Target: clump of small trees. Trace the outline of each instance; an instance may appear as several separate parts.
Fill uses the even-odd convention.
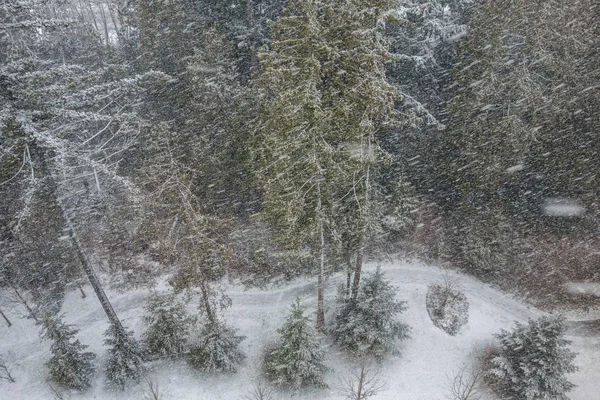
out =
[[[396,289],[384,276],[379,268],[375,272],[365,277],[356,295],[348,295],[343,291],[338,295],[336,314],[330,333],[334,341],[343,348],[357,355],[368,355],[380,360],[389,354],[394,355],[399,354],[396,344],[396,340],[406,340],[409,336],[410,326],[397,320],[397,316],[406,310],[406,302],[396,299]]]

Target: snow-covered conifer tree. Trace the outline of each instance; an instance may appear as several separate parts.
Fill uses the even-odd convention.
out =
[[[91,378],[95,370],[92,362],[96,356],[94,353],[84,351],[88,346],[80,343],[79,340],[72,341],[73,337],[78,333],[78,330],[64,323],[61,316],[46,316],[42,322],[42,339],[52,341],[51,348],[52,357],[45,364],[48,369],[49,377],[51,381],[65,388],[80,390],[88,389],[91,385]]]
[[[379,360],[388,354],[398,355],[398,351],[395,344],[396,339],[404,340],[409,337],[410,326],[396,320],[396,316],[407,309],[404,301],[395,300],[395,288],[384,277],[382,273],[378,268],[376,272],[365,277],[356,298],[347,295],[344,291],[338,296],[335,320],[331,331],[334,341],[346,349],[359,355],[372,355]]]
[[[543,317],[538,320],[530,320],[527,325],[516,322],[515,328],[511,331],[502,330],[496,337],[500,346],[490,361],[490,367],[486,374],[486,378],[496,390],[508,399],[539,400],[568,400],[567,393],[575,387],[564,375],[577,371],[574,361],[576,355],[567,347],[570,342],[564,339],[565,326],[563,319],[559,317]]]
[[[324,357],[324,351],[316,332],[309,322],[309,318],[304,315],[305,308],[300,305],[299,298],[292,305],[291,311],[284,324],[278,331],[280,335],[280,344],[268,354],[265,360],[265,368],[269,377],[278,385],[294,388],[298,388],[307,386],[326,387],[322,377],[326,368],[323,363]]]
[[[188,354],[188,361],[190,365],[205,372],[235,372],[240,363],[245,359],[244,353],[239,350],[238,345],[246,338],[236,334],[236,330],[228,326],[223,322],[215,319],[214,321],[209,321],[202,329],[197,344],[192,346]]]
[[[173,294],[161,295],[153,292],[147,300],[145,310],[144,321],[148,327],[147,331],[143,335],[143,340],[146,346],[151,353],[162,356],[175,356],[179,355],[185,351],[190,320],[183,304],[177,301]]]
[[[106,338],[103,343],[109,347],[108,352],[108,358],[105,365],[105,372],[109,381],[119,387],[123,388],[126,382],[131,379],[138,380],[143,369],[142,360],[143,362],[142,351],[137,341],[133,337],[133,331],[128,331],[123,327],[117,328],[112,324],[104,334]]]

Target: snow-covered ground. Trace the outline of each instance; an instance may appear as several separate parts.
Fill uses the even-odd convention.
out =
[[[389,359],[381,366],[388,388],[373,399],[440,400],[445,398],[447,380],[462,362],[468,361],[473,350],[491,342],[493,334],[504,328],[509,329],[515,320],[526,322],[527,318],[540,316],[542,312],[467,276],[457,274],[457,279],[470,304],[469,322],[456,337],[451,337],[433,325],[426,311],[425,298],[428,283],[441,283],[444,271],[425,264],[397,261],[378,264],[397,287],[397,298],[407,301],[409,309],[401,316],[412,328],[411,339],[400,344],[401,356]],[[240,344],[248,357],[236,374],[208,376],[190,369],[184,361],[158,361],[151,364],[147,377],[156,382],[165,400],[238,400],[248,393],[259,374],[262,355],[266,347],[276,342],[276,330],[282,323],[291,303],[297,296],[312,310],[315,304],[315,283],[309,279],[298,279],[284,287],[270,291],[245,290],[240,286],[227,284],[224,289],[234,303],[226,312],[227,321],[248,338]],[[0,382],[0,400],[30,400],[55,398],[45,382],[46,371],[43,364],[49,357],[49,344],[40,342],[37,328],[31,320],[18,318],[20,310],[12,310],[9,314],[14,324],[10,329],[0,320],[0,354],[10,367],[16,383]],[[83,393],[66,393],[65,399],[143,400],[146,383],[132,384],[123,391],[113,390],[106,386],[101,366],[104,360],[103,333],[109,324],[91,289],[86,287],[88,295],[84,300],[78,290],[67,294],[63,308],[65,320],[81,329],[78,338],[98,354],[96,375],[92,389]],[[576,362],[580,369],[569,378],[577,385],[569,397],[574,400],[596,400],[600,391],[600,337],[569,335],[573,350],[579,353]],[[331,389],[288,393],[278,392],[278,399],[343,399],[335,390],[339,377],[349,366],[347,357],[332,346],[328,348],[330,370],[325,378]],[[108,292],[114,307],[126,326],[135,330],[137,337],[145,330],[142,319],[143,307],[148,291],[141,290],[124,293]],[[328,279],[326,305],[332,306],[337,286],[345,280],[340,274]],[[366,270],[375,268],[373,263]]]

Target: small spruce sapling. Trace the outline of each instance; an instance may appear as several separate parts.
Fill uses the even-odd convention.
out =
[[[150,353],[160,356],[178,356],[185,352],[186,348],[188,331],[191,320],[186,311],[184,305],[176,300],[175,295],[172,294],[162,295],[153,292],[148,298],[143,319],[148,328],[142,337],[145,345]]]
[[[408,325],[396,320],[396,316],[406,310],[406,303],[395,299],[395,288],[384,277],[382,272],[378,269],[375,273],[371,274],[364,278],[356,298],[349,297],[343,290],[339,294],[337,300],[337,308],[333,326],[330,331],[335,342],[347,350],[360,356],[370,355],[380,360],[387,354],[395,355],[400,354],[395,345],[395,339],[404,340],[408,338],[410,329]]]
[[[529,400],[545,399],[568,400],[567,393],[575,387],[564,375],[574,372],[578,369],[574,363],[575,354],[567,347],[570,342],[564,339],[565,326],[562,317],[543,317],[538,320],[530,320],[527,325],[516,322],[515,328],[511,331],[502,330],[496,337],[499,343],[499,347],[489,361],[489,365],[485,377],[487,382],[499,393],[507,398]]]
[[[123,388],[128,380],[139,380],[143,369],[143,353],[139,344],[133,337],[133,332],[125,330],[124,328],[118,328],[111,324],[105,333],[105,337],[104,344],[109,347],[108,352],[108,358],[105,365],[105,372],[109,381],[118,387]]]
[[[220,372],[235,372],[237,368],[245,358],[244,353],[239,350],[238,346],[246,337],[236,335],[236,330],[230,327],[215,318],[215,321],[209,321],[202,329],[197,343],[191,347],[188,356],[188,362],[193,367],[207,373]]]
[[[323,388],[328,386],[323,382],[323,375],[326,369],[323,363],[324,357],[324,352],[317,333],[310,323],[309,318],[304,315],[305,308],[300,305],[299,298],[292,305],[291,311],[284,324],[278,331],[280,335],[280,342],[277,348],[268,353],[265,359],[265,369],[268,377],[277,385],[297,389],[302,387],[311,386]]]
[[[70,325],[65,324],[62,320],[62,316],[53,316],[47,315],[42,322],[42,331],[41,335],[42,339],[52,341],[51,349],[52,357],[44,364],[47,366],[50,380],[63,388],[79,390],[83,390],[88,389],[91,385],[91,378],[95,370],[92,362],[96,356],[94,353],[84,351],[88,346],[80,343],[79,340],[72,340],[79,331]]]

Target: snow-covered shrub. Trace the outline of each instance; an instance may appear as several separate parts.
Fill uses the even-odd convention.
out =
[[[153,293],[148,297],[145,309],[145,314],[143,319],[148,328],[142,337],[145,345],[150,353],[161,356],[176,356],[182,354],[186,349],[188,329],[191,320],[188,315],[183,304],[177,301],[174,294],[161,295],[157,293]]]
[[[372,355],[379,360],[388,354],[395,355],[399,354],[395,344],[396,339],[404,340],[408,338],[410,329],[408,325],[396,320],[396,316],[406,310],[406,303],[395,299],[396,289],[384,277],[382,272],[378,268],[375,273],[367,275],[363,280],[356,298],[346,295],[345,291],[340,291],[337,298],[337,307],[334,322],[330,332],[335,342],[351,352],[361,355]]]
[[[446,277],[443,285],[432,284],[428,286],[428,290],[426,296],[426,307],[429,315],[434,325],[451,335],[455,335],[459,332],[460,328],[468,322],[468,318],[469,304],[464,294],[456,289],[454,282],[450,278]]]
[[[204,372],[210,373],[215,372],[235,372],[237,368],[245,358],[244,353],[239,350],[238,346],[246,337],[236,335],[236,330],[217,320],[213,322],[209,322],[201,329],[200,336],[196,344],[192,345],[188,354],[188,361],[191,366]]]
[[[573,384],[566,379],[565,374],[574,372],[578,369],[573,362],[576,355],[567,347],[570,342],[564,339],[565,326],[562,317],[543,317],[538,320],[530,320],[526,326],[517,322],[515,328],[511,331],[502,330],[499,334],[495,335],[499,343],[498,347],[489,360],[485,378],[492,388],[505,398],[519,400],[568,400],[567,392],[575,388]]]
[[[96,356],[91,352],[83,352],[88,346],[80,343],[79,340],[72,341],[73,337],[79,332],[70,325],[65,324],[60,316],[56,317],[47,315],[42,322],[42,339],[52,341],[51,348],[52,357],[44,364],[47,366],[50,380],[63,388],[81,390],[88,389],[91,385],[91,379],[95,369],[92,362]]]
[[[291,311],[282,327],[278,330],[280,341],[277,347],[269,352],[265,358],[265,369],[267,377],[277,385],[296,389],[309,386],[318,387],[326,387],[323,378],[323,374],[326,369],[323,363],[325,355],[317,333],[312,326],[308,317],[304,315],[305,308],[300,305],[299,298],[292,305]]]
[[[143,353],[139,344],[133,337],[133,331],[127,331],[123,328],[117,328],[112,324],[104,334],[105,336],[104,344],[109,347],[108,352],[108,357],[105,366],[105,372],[109,381],[113,384],[122,388],[128,380],[139,380],[143,369]]]

